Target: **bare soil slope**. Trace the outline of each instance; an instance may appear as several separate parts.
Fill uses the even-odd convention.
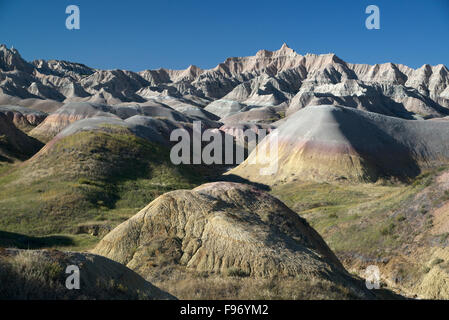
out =
[[[295,113],[279,126],[277,136],[271,135],[267,136],[241,165],[229,172],[252,181],[270,184],[283,183],[297,179],[302,180],[325,181],[346,180],[367,182],[393,178],[401,180],[416,176],[424,169],[441,165],[449,161],[449,125],[444,121],[406,120],[344,107],[322,105],[308,107]],[[278,170],[272,175],[260,175],[260,169],[267,166],[264,152],[257,152],[265,146],[275,145],[277,139]]]

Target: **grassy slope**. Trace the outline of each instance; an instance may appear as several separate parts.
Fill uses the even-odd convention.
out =
[[[440,168],[423,174],[410,184],[398,184],[390,185],[368,184],[294,182],[273,187],[272,193],[303,217],[316,229],[349,270],[356,272],[362,276],[367,265],[374,264],[381,267],[385,281],[409,292],[413,291],[412,287],[429,271],[423,266],[425,254],[415,255],[415,248],[431,248],[430,242],[445,235],[431,236],[429,232],[432,226],[432,216],[429,212],[442,206],[449,198],[443,193],[438,195],[436,190],[427,191],[433,183],[436,176],[445,168]],[[423,192],[426,196],[419,197]]]
[[[193,187],[203,182],[202,178],[189,168],[172,165],[169,159],[169,151],[163,147],[150,143],[131,134],[127,129],[109,127],[101,131],[85,131],[63,138],[52,146],[47,152],[24,163],[0,168],[0,230],[35,236],[62,234],[71,239],[70,248],[90,247],[97,241],[97,237],[85,235],[66,236],[77,232],[78,225],[104,225],[110,228],[125,220],[137,212],[160,194],[176,189]]]

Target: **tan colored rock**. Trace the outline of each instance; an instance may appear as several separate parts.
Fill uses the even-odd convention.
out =
[[[7,116],[9,120],[18,128],[23,131],[27,132],[38,125],[47,117],[46,113],[28,108],[17,106],[4,105],[6,106],[0,106],[0,112]]]
[[[98,254],[103,255],[126,265],[148,279],[159,280],[162,284],[169,275],[164,273],[168,265],[187,275],[202,272],[224,276],[235,270],[250,277],[265,278],[272,276],[283,277],[310,277],[318,280],[328,279],[345,287],[352,292],[368,297],[346,272],[338,260],[321,238],[307,223],[277,199],[251,186],[226,182],[218,182],[203,185],[192,190],[180,190],[167,193],[159,197],[138,213],[104,237],[93,251]]]

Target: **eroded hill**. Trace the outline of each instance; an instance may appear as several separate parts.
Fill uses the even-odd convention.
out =
[[[192,190],[180,190],[167,193],[156,199],[134,216],[120,225],[103,238],[93,251],[124,264],[155,284],[181,298],[239,298],[283,298],[294,299],[376,298],[376,293],[368,291],[362,282],[348,274],[320,236],[306,222],[277,199],[264,192],[247,185],[225,182],[217,182],[203,185]]]
[[[449,124],[445,121],[406,120],[340,106],[320,105],[322,106],[310,106],[299,111],[287,118],[277,129],[277,135],[270,135],[265,138],[243,163],[228,173],[256,182],[265,183],[270,185],[289,182],[295,180],[327,181],[344,180],[360,182],[373,182],[381,180],[404,180],[415,177],[424,170],[449,163]],[[268,166],[267,161],[270,157],[277,162],[277,170],[271,174],[261,175],[261,169]]]
[[[161,146],[160,141],[151,139],[162,138],[154,131],[117,119],[106,117],[81,120],[68,127],[30,159],[23,163],[12,166],[0,177],[0,196],[2,200],[0,219],[0,229],[32,235],[40,235],[58,232],[74,233],[86,229],[82,224],[97,225],[108,230],[108,223],[116,224],[126,219],[135,210],[141,208],[147,203],[162,193],[170,190],[193,187],[202,181],[202,176],[195,174],[191,168],[172,165],[167,147]]]

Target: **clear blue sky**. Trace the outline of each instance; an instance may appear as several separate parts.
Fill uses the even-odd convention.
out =
[[[25,59],[59,59],[80,62],[96,68],[111,69],[119,68],[137,71],[162,67],[180,69],[192,64],[205,68],[213,67],[228,57],[253,55],[260,49],[276,50],[285,42],[300,54],[333,52],[348,62],[373,64],[391,61],[417,67],[425,63],[449,65],[449,0],[370,0],[314,0],[310,1],[258,0],[206,0],[136,0],[116,1],[94,0],[38,0],[0,0],[0,43],[17,48]],[[371,3],[379,6],[381,14],[381,30],[367,30],[365,26],[365,7]],[[65,27],[65,7],[70,4],[78,5],[81,12],[81,29],[69,31]]]

